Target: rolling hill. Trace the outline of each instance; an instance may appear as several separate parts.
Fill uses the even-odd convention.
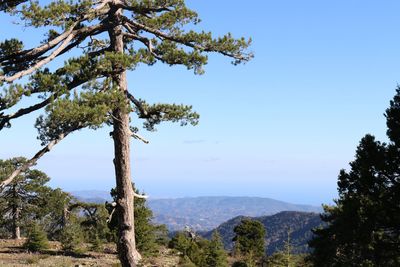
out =
[[[309,248],[307,244],[308,240],[312,237],[311,229],[322,225],[322,222],[318,214],[306,212],[288,211],[284,211],[274,215],[250,218],[245,216],[239,216],[227,221],[223,223],[214,230],[199,234],[206,238],[210,238],[213,231],[217,230],[221,235],[225,248],[229,250],[233,249],[233,244],[232,240],[235,235],[233,229],[237,225],[244,219],[252,219],[260,221],[265,227],[267,233],[265,238],[266,246],[266,250],[269,256],[270,255],[275,252],[283,249],[288,236],[288,232],[290,231],[290,243],[293,248],[293,253],[304,253],[308,252]]]

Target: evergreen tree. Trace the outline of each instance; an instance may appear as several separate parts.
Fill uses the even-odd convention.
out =
[[[113,234],[108,226],[107,221],[109,217],[108,211],[104,204],[88,203],[78,202],[71,206],[70,205],[70,209],[73,209],[80,214],[78,222],[82,229],[85,234],[85,239],[87,242],[100,244],[112,240]]]
[[[3,219],[3,225],[11,229],[13,238],[20,239],[21,235],[21,226],[27,223],[31,220],[40,217],[42,214],[43,208],[47,202],[46,193],[52,189],[44,185],[50,180],[48,176],[41,171],[28,169],[20,174],[9,184],[2,190],[0,201],[1,211],[1,216]],[[0,181],[5,180],[12,172],[16,168],[26,163],[26,158],[13,158],[8,160],[0,160]]]
[[[265,252],[265,241],[266,231],[262,223],[254,220],[245,219],[240,222],[234,229],[235,236],[233,240],[235,244],[235,251],[247,258],[249,262],[253,262],[258,259],[264,256]]]
[[[181,253],[182,260],[187,264],[197,266],[207,266],[207,258],[212,261],[211,257],[210,248],[212,246],[208,240],[198,237],[193,238],[188,232],[178,232],[171,240],[169,243],[169,247],[175,249]]]
[[[84,234],[83,230],[79,223],[79,222],[71,220],[64,226],[60,234],[60,240],[59,240],[62,246],[62,248],[65,252],[74,253],[80,254],[83,250]]]
[[[250,42],[243,39],[235,39],[229,34],[219,38],[214,38],[211,33],[205,32],[186,31],[188,24],[198,24],[200,20],[195,12],[186,7],[184,0],[90,0],[52,1],[44,5],[36,1],[6,1],[0,3],[0,10],[18,17],[25,27],[43,28],[49,31],[39,46],[32,49],[24,49],[24,43],[16,38],[5,40],[0,43],[0,85],[3,90],[0,99],[0,130],[11,126],[12,120],[44,108],[45,114],[38,117],[36,125],[43,148],[24,165],[13,172],[0,186],[4,187],[72,132],[85,128],[96,129],[108,124],[114,129],[111,133],[114,143],[114,160],[117,190],[118,242],[119,257],[123,266],[135,266],[140,257],[136,250],[134,219],[134,195],[131,185],[130,150],[130,137],[134,137],[143,140],[137,133],[138,128],[130,125],[130,116],[133,111],[144,121],[144,127],[149,130],[154,130],[156,125],[163,121],[179,122],[183,125],[189,124],[197,124],[199,117],[190,106],[171,104],[149,104],[137,97],[128,87],[126,76],[128,70],[133,70],[140,64],[153,65],[158,61],[171,65],[182,65],[198,74],[203,73],[203,66],[208,62],[206,53],[215,52],[233,58],[233,63],[237,64],[249,60],[252,55],[245,52]],[[66,63],[56,69],[44,68],[46,64],[62,56]],[[25,85],[16,82],[22,77],[27,77]],[[32,101],[19,101],[31,96]],[[31,105],[33,99],[38,99],[36,104]]]
[[[34,223],[29,227],[28,237],[24,245],[25,248],[32,252],[38,252],[49,248],[48,240],[46,234],[41,228],[38,224]]]
[[[169,243],[169,247],[178,251],[181,252],[183,257],[188,256],[189,252],[190,245],[191,241],[184,232],[178,232],[172,238]]]
[[[400,266],[400,219],[399,215],[400,209],[400,181],[399,177],[400,169],[400,137],[400,88],[398,88],[395,96],[386,112],[388,130],[389,144],[379,142],[371,135],[366,135],[361,141],[357,149],[355,160],[350,163],[351,171],[342,170],[339,175],[338,182],[339,199],[335,201],[336,206],[324,206],[325,213],[320,217],[328,224],[326,228],[314,230],[315,236],[309,245],[314,248],[310,258],[316,266]]]
[[[50,189],[44,191],[43,197],[45,201],[44,205],[39,209],[38,214],[38,220],[41,225],[48,235],[50,239],[58,240],[61,232],[63,228],[66,224],[69,217],[76,217],[78,214],[71,214],[74,212],[68,209],[76,202],[74,197],[58,188],[54,189]]]
[[[213,267],[227,267],[228,265],[227,256],[228,256],[224,248],[221,237],[217,231],[214,231],[214,232],[207,248],[206,253],[206,259],[205,257],[206,266]]]

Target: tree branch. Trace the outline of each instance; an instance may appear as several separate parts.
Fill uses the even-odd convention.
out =
[[[162,31],[149,27],[145,25],[132,20],[124,16],[123,18],[122,18],[124,22],[133,27],[147,32],[152,34],[158,37],[174,42],[185,45],[186,46],[206,52],[216,52],[221,54],[235,59],[239,61],[246,61],[250,59],[251,55],[246,56],[239,54],[235,54],[223,51],[224,50],[219,50],[213,49],[193,43],[189,41],[184,40],[178,36],[174,36],[166,33]]]
[[[72,132],[73,131],[70,131],[65,133],[61,133],[57,138],[49,143],[43,148],[37,152],[34,156],[23,165],[18,168],[5,180],[0,183],[0,191],[1,191],[15,179],[21,172],[25,171],[34,165],[35,165],[38,160],[44,155],[48,152],[57,144],[67,136],[68,134]]]
[[[147,140],[143,138],[143,137],[136,133],[132,132],[131,131],[131,136],[134,138],[139,140],[145,143],[145,144],[149,144],[150,142]]]
[[[71,33],[73,28],[72,26],[70,32],[70,33],[57,49],[52,52],[49,56],[42,60],[38,62],[33,66],[26,70],[22,71],[19,72],[9,77],[5,76],[0,76],[0,81],[3,81],[11,83],[11,82],[24,76],[32,73],[44,65],[48,63],[58,56],[75,36],[75,35]]]
[[[35,111],[40,109],[44,107],[48,104],[53,100],[57,99],[61,95],[59,93],[55,93],[43,101],[34,105],[30,106],[26,108],[22,108],[15,112],[15,113],[7,115],[2,115],[4,114],[0,113],[0,131],[13,119],[17,118]],[[83,84],[88,81],[85,79],[81,79],[79,76],[79,78],[66,85],[66,90],[69,91]]]
[[[124,9],[125,10],[132,11],[138,13],[142,15],[146,15],[151,13],[153,12],[157,12],[157,13],[165,11],[171,11],[171,9],[166,6],[150,7],[151,8],[145,7],[139,7],[129,6],[122,2],[118,2],[120,3],[115,4],[115,7]]]
[[[105,30],[107,26],[104,25],[104,21],[100,24],[75,30],[75,27],[84,21],[88,20],[92,15],[99,15],[104,14],[109,11],[107,10],[100,11],[112,0],[104,0],[96,7],[79,19],[66,31],[52,40],[38,47],[16,53],[0,58],[0,65],[14,64],[20,62],[33,61],[52,49],[58,45],[60,46],[47,57],[41,59],[34,65],[28,69],[19,72],[11,76],[0,76],[0,81],[8,82],[10,83],[17,79],[30,74],[44,65],[48,63],[58,56],[70,50],[76,45],[80,43],[79,38],[77,42],[75,42],[68,46],[68,45],[72,39],[82,34],[88,36],[94,32],[97,34]],[[99,29],[101,31],[96,33]]]
[[[149,197],[146,195],[142,195],[138,194],[135,192],[133,192],[134,197],[141,199],[146,199]]]
[[[140,101],[135,98],[128,90],[126,93],[128,98],[136,107],[139,111],[140,115],[141,118],[145,118],[148,117],[148,113],[147,112],[144,108]]]

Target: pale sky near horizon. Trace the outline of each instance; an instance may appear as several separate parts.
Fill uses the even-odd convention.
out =
[[[299,0],[201,1],[189,0],[186,5],[198,11],[202,21],[197,28],[213,31],[216,35],[231,32],[236,36],[252,37],[255,59],[244,65],[232,66],[229,59],[216,55],[211,55],[204,75],[198,76],[182,67],[155,66],[149,67],[142,66],[127,76],[130,86],[137,96],[152,102],[170,102],[190,104],[201,114],[200,123],[197,127],[163,124],[156,133],[141,132],[151,142],[147,145],[132,140],[133,176],[138,187],[154,197],[171,197],[216,195],[268,197],[291,202],[317,205],[331,202],[337,195],[336,182],[340,168],[348,168],[348,162],[352,160],[359,140],[367,133],[375,134],[379,140],[385,140],[386,125],[383,114],[395,92],[397,84],[400,80],[400,38],[399,1],[339,0],[335,1]],[[52,178],[50,185],[68,190],[109,190],[114,184],[112,143],[108,134],[110,129],[105,128],[95,132],[86,130],[75,133],[57,146],[52,152],[42,158],[37,166]],[[33,127],[35,115],[12,122],[14,127],[0,131],[0,158],[19,156],[30,157],[41,147]],[[16,36],[33,45],[40,40],[34,31],[11,24],[11,18],[0,15],[0,40]]]

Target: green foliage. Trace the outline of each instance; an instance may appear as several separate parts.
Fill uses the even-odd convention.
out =
[[[45,208],[49,200],[45,197],[51,189],[45,185],[50,179],[46,174],[38,170],[32,169],[34,170],[28,169],[15,178],[13,182],[7,185],[2,191],[2,196],[0,199],[0,205],[1,209],[0,213],[3,220],[4,225],[9,232],[13,232],[20,226],[24,231],[24,225],[28,224],[32,219],[36,219],[43,215],[43,209]],[[4,180],[17,168],[27,162],[27,159],[20,157],[7,160],[0,160],[0,181]]]
[[[28,231],[28,237],[24,246],[26,249],[32,252],[38,252],[49,248],[48,240],[46,234],[37,223],[33,223],[30,227]]]
[[[263,224],[258,221],[245,219],[240,222],[241,223],[234,228],[234,233],[236,234],[233,240],[235,243],[235,251],[242,255],[247,256],[258,258],[262,257],[265,253],[265,239],[266,231]]]
[[[142,100],[138,100],[141,102],[142,110],[143,111],[137,110],[137,112],[140,118],[147,119],[144,123],[144,128],[150,131],[155,131],[155,125],[159,124],[164,121],[179,122],[182,127],[190,123],[193,126],[197,125],[200,117],[200,115],[192,111],[192,106],[181,105],[171,104],[156,104],[150,105]]]
[[[263,266],[268,267],[309,267],[313,266],[306,260],[306,255],[302,254],[294,255],[290,255],[290,258],[285,251],[281,251],[273,254],[266,259]]]
[[[233,263],[232,266],[233,267],[249,267],[249,266],[246,262],[242,261],[237,261]]]
[[[283,250],[276,252],[270,256],[266,258],[262,263],[268,267],[303,267],[310,266],[310,265],[306,260],[306,256],[303,254],[294,254],[292,253],[293,249],[291,242],[291,231],[290,229],[287,233],[287,239]]]
[[[207,266],[212,267],[226,267],[228,266],[227,257],[228,257],[227,253],[224,249],[221,237],[217,231],[216,230],[213,234],[208,246],[206,250],[205,262]]]
[[[367,135],[362,139],[357,149],[355,160],[350,163],[351,168],[348,172],[344,170],[340,171],[338,183],[339,198],[336,202],[336,206],[325,206],[322,220],[328,223],[328,227],[315,230],[315,238],[309,243],[314,249],[310,259],[316,266],[396,266],[400,265],[399,249],[400,245],[400,197],[400,180],[398,174],[400,170],[399,124],[400,118],[400,87],[386,112],[388,130],[387,132],[390,142],[386,144],[375,140],[373,136]]]
[[[183,256],[187,256],[188,254],[189,248],[191,244],[191,240],[188,238],[186,234],[182,232],[178,232],[170,241],[169,243],[169,247],[175,249],[180,252],[181,252]]]
[[[153,212],[147,207],[146,203],[146,199],[142,198],[135,198],[134,205],[135,231],[136,246],[139,252],[146,256],[153,255],[158,252],[159,245],[167,244],[167,228],[163,225],[156,225],[151,222],[153,216]],[[117,231],[117,219],[115,215],[111,219],[109,226],[112,231]],[[111,189],[111,195],[116,202],[116,193],[115,189]],[[112,207],[108,207],[109,213],[111,213],[114,208]],[[139,194],[139,191],[133,186],[136,193]]]
[[[227,259],[227,254],[223,247],[222,243],[221,238],[216,231],[213,235],[211,241],[206,240],[199,237],[191,238],[187,232],[178,232],[171,240],[169,243],[169,247],[174,249],[180,252],[182,257],[182,261],[189,266],[199,266],[220,267],[224,267],[228,266]]]
[[[84,241],[84,234],[81,227],[80,227],[79,223],[75,222],[70,222],[61,230],[60,240],[59,240],[62,246],[62,249],[67,252],[77,253],[78,254],[82,253],[84,249],[82,245]]]
[[[25,26],[40,27],[50,27],[42,45],[34,49],[23,50],[25,45],[16,38],[0,42],[0,75],[10,76],[30,68],[47,57],[54,48],[65,41],[67,45],[57,56],[81,46],[82,55],[75,58],[67,58],[63,66],[53,72],[40,68],[32,72],[27,83],[11,89],[2,95],[0,109],[8,109],[14,107],[24,96],[28,97],[36,94],[45,100],[37,105],[30,107],[16,117],[26,114],[46,106],[47,118],[39,117],[37,124],[40,139],[44,142],[53,139],[56,133],[61,131],[76,130],[87,127],[95,129],[112,119],[109,113],[115,106],[112,101],[108,101],[103,97],[120,86],[110,79],[116,73],[134,69],[140,64],[152,65],[159,61],[171,65],[183,65],[197,74],[202,74],[208,61],[207,53],[214,52],[233,58],[233,64],[245,62],[252,58],[253,54],[247,51],[251,41],[243,38],[236,39],[229,33],[220,37],[214,37],[211,32],[190,30],[184,30],[186,24],[197,25],[200,21],[196,12],[188,8],[183,0],[153,1],[126,1],[118,5],[125,11],[118,22],[124,25],[125,39],[124,37],[125,52],[112,51],[110,44],[110,36],[103,35],[108,31],[116,17],[108,11],[108,5],[101,7],[97,2],[89,0],[70,1],[58,0],[44,4],[36,1],[3,1],[0,6],[0,10],[5,10],[18,17]],[[139,117],[145,120],[144,128],[154,131],[154,125],[164,121],[179,122],[183,125],[189,124],[196,125],[200,116],[192,110],[191,106],[172,104],[162,104],[148,105],[143,102],[143,108],[133,103],[134,110],[148,110],[148,116],[140,112]],[[70,99],[69,94],[74,89],[90,91],[92,83],[105,81],[114,85],[103,87],[101,91],[97,90],[94,94],[99,94],[99,98],[82,94],[78,98]],[[9,125],[12,118],[0,116],[0,129]],[[123,106],[128,103],[117,101],[118,105]],[[66,36],[72,36],[71,40],[67,43]],[[61,118],[59,126],[53,123]],[[16,6],[19,11],[11,12]]]
[[[85,241],[92,243],[95,249],[99,249],[104,242],[111,241],[115,237],[108,226],[107,222],[109,215],[107,210],[104,204],[86,203],[80,202],[76,202],[72,208],[76,210],[80,214],[79,219],[79,224],[81,228],[84,233],[84,237]]]
[[[207,53],[215,52],[232,58],[234,64],[248,61],[254,55],[246,51],[252,40],[234,39],[230,33],[220,37],[213,37],[211,33],[190,31],[185,30],[200,22],[196,12],[186,7],[184,0],[149,0],[105,1],[79,0],[29,1],[20,0],[14,1],[7,0],[0,3],[0,10],[16,16],[25,27],[45,28],[48,33],[42,39],[42,43],[33,49],[23,50],[24,44],[16,39],[0,43],[0,86],[14,82],[21,77],[28,76],[29,80],[25,85],[13,85],[1,93],[0,110],[0,130],[11,126],[12,120],[44,108],[46,112],[38,117],[35,125],[39,133],[38,138],[44,145],[58,142],[70,133],[84,128],[97,129],[105,125],[119,122],[122,115],[139,109],[139,117],[145,120],[144,127],[149,130],[154,130],[154,126],[163,121],[179,122],[183,125],[189,124],[196,125],[199,117],[190,106],[182,105],[157,104],[150,106],[131,98],[124,80],[127,70],[133,70],[140,64],[152,65],[158,61],[171,65],[182,65],[198,74],[202,74],[208,61]],[[52,72],[43,68],[46,64],[61,56],[66,57],[65,64]],[[68,58],[69,52],[78,48],[82,55],[75,58]],[[140,232],[137,239],[153,238],[145,234],[147,230],[136,227]],[[147,239],[144,244],[137,243],[144,250],[152,250]],[[126,124],[123,129],[127,134],[130,128]],[[30,106],[18,107],[26,102]],[[29,96],[30,101],[20,101]],[[116,40],[121,40],[121,46],[117,45]],[[138,129],[135,125],[130,129]]]
[[[66,223],[65,213],[67,208],[72,204],[75,200],[70,194],[65,192],[58,188],[57,189],[47,190],[44,195],[44,199],[46,199],[46,203],[40,209],[38,213],[38,220],[45,231],[48,235],[50,239],[54,240],[58,240],[62,229]],[[68,217],[73,217],[77,215],[75,215],[70,213]]]

